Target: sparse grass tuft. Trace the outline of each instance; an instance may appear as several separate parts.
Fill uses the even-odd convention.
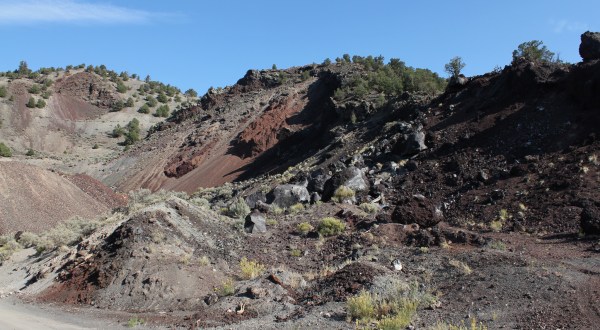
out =
[[[232,296],[235,292],[235,285],[234,281],[230,278],[228,278],[222,283],[220,287],[216,289],[218,297]]]
[[[331,199],[335,202],[342,203],[348,200],[352,200],[355,196],[355,192],[350,188],[343,185],[338,188],[335,191],[332,198]]]
[[[250,260],[249,260],[245,257],[243,257],[240,262],[240,266],[242,278],[245,279],[253,279],[257,277],[262,274],[265,270],[265,266],[256,261]]]
[[[198,262],[201,267],[208,266],[210,264],[210,260],[207,256],[203,256],[198,259]]]
[[[377,213],[378,209],[379,211],[379,207],[377,204],[371,203],[363,203],[359,205],[359,208],[365,212],[368,213],[372,214]]]
[[[358,320],[362,320],[366,319],[369,320],[375,317],[377,304],[376,303],[375,298],[370,292],[363,290],[357,296],[351,297],[347,300],[347,308],[349,316],[353,319]]]
[[[289,212],[293,214],[303,211],[305,208],[304,204],[300,203],[298,203],[293,205],[289,208]]]
[[[310,223],[306,222],[303,222],[297,225],[297,230],[301,235],[305,235],[312,231],[314,228]]]
[[[302,251],[299,249],[292,249],[290,252],[290,256],[295,257],[301,257],[302,255]]]
[[[461,271],[464,275],[468,275],[472,273],[472,269],[465,263],[455,259],[451,259],[450,261],[449,259],[449,264],[454,267]]]
[[[322,219],[318,227],[318,231],[320,235],[325,236],[331,236],[335,235],[340,234],[345,230],[345,224],[341,220],[331,217],[327,217]]]
[[[497,240],[493,240],[487,244],[487,247],[497,250],[504,251],[506,250],[506,246],[504,242]]]
[[[127,324],[127,327],[132,328],[139,326],[137,325],[141,325],[145,324],[145,320],[136,316],[135,316],[131,318],[130,318]]]

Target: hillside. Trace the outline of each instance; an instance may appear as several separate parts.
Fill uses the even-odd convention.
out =
[[[399,60],[345,55],[336,61],[278,70],[251,70],[233,86],[211,90],[196,103],[182,108],[152,128],[144,138],[90,172],[107,185],[128,193],[128,204],[113,211],[91,229],[64,225],[64,239],[54,231],[1,237],[0,291],[15,292],[39,303],[58,303],[85,316],[100,314],[114,324],[153,327],[275,329],[499,329],[591,329],[600,323],[600,256],[600,173],[598,129],[600,122],[600,32],[582,35],[581,62],[572,65],[549,58],[516,55],[508,66],[480,76],[467,77],[457,74],[447,81],[428,70],[411,68]]]
[[[143,137],[152,126],[162,121],[169,114],[155,115],[160,106],[174,110],[195,100],[195,96],[182,94],[177,88],[147,79],[143,82],[137,75],[119,74],[104,67],[83,66],[60,68],[43,68],[33,73],[23,61],[17,71],[0,73],[0,140],[12,153],[11,162],[3,162],[0,167],[0,175],[4,178],[3,201],[0,205],[0,233],[8,233],[16,231],[43,231],[75,216],[91,219],[126,203],[126,198],[117,195],[100,182],[86,175],[102,170],[104,163],[118,156],[129,147],[124,141],[128,133],[128,124],[134,120],[138,120],[138,138]],[[123,127],[122,136],[114,136],[115,127]],[[140,113],[141,108],[146,109],[148,113]]]
[[[67,175],[14,161],[0,161],[0,203],[1,207],[0,218],[0,233],[4,234],[18,231],[43,232],[55,227],[59,223],[65,220],[76,217],[92,219],[103,213],[108,212],[115,208],[126,204],[126,197],[113,192],[98,181],[86,175]]]
[[[142,138],[151,126],[162,121],[168,114],[156,117],[156,110],[163,105],[169,107],[169,113],[190,102],[195,103],[195,97],[183,95],[177,88],[150,80],[143,81],[136,75],[131,75],[125,72],[118,74],[101,66],[70,66],[66,68],[43,68],[34,72],[28,69],[23,61],[22,67],[14,72],[8,72],[0,74],[0,88],[4,91],[0,100],[0,141],[12,149],[14,156],[25,162],[66,172],[91,173],[107,161],[121,154],[124,148],[123,137],[113,137],[113,131],[117,125],[125,128],[130,121],[135,118],[140,122],[140,134]],[[144,109],[149,113],[141,113],[140,109],[147,103],[153,106]],[[30,150],[35,153],[32,157],[22,157]],[[163,96],[165,102],[156,101]],[[34,102],[28,107],[31,98]]]

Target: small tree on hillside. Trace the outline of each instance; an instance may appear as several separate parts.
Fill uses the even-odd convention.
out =
[[[191,88],[186,91],[185,90],[185,95],[188,97],[197,97],[198,95],[198,93],[193,89]]]
[[[462,58],[458,56],[457,56],[453,58],[452,58],[449,63],[445,64],[445,71],[452,77],[457,77],[460,75],[461,71],[466,65],[462,60]]]
[[[27,61],[21,60],[17,72],[18,74],[23,75],[27,75],[31,73],[31,71],[28,67]]]
[[[555,54],[546,48],[542,41],[536,40],[531,41],[525,42],[520,44],[517,49],[513,51],[513,63],[519,58],[524,58],[529,61],[538,62],[552,62]]]
[[[36,106],[36,102],[34,98],[32,97],[30,97],[26,105],[26,107],[30,108],[34,108]]]
[[[140,121],[135,118],[134,117],[127,125],[128,132],[126,134],[124,144],[127,145],[131,145],[140,140]]]

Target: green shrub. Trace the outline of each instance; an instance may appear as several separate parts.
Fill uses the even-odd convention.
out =
[[[26,153],[26,156],[35,156],[35,152],[34,150],[30,148]]]
[[[4,262],[5,261],[9,260],[13,253],[19,250],[20,246],[13,238],[9,236],[0,236],[0,264]]]
[[[31,108],[35,108],[36,104],[36,102],[34,98],[32,97],[30,97],[26,105],[26,107]]]
[[[138,119],[134,118],[127,125],[127,132],[125,135],[125,139],[124,144],[127,145],[131,145],[140,140],[140,124]]]
[[[345,229],[345,224],[341,220],[331,217],[324,217],[321,221],[318,227],[318,233],[323,236],[331,236],[336,235],[342,233]]]
[[[0,86],[0,98],[5,98],[7,96],[8,92],[6,86]]]
[[[7,146],[4,143],[0,142],[0,157],[12,157],[12,150]]]
[[[251,212],[250,208],[242,198],[238,198],[232,202],[227,208],[225,213],[229,216],[235,218],[243,218],[248,214]]]
[[[36,94],[40,93],[41,89],[41,87],[37,84],[33,84],[28,90],[28,92],[32,94]]]
[[[29,232],[23,232],[20,236],[18,240],[18,242],[22,247],[27,248],[34,247],[38,245],[40,241],[40,237],[37,234]]]
[[[125,93],[128,89],[126,85],[120,80],[118,81],[116,86],[117,92],[121,93]]]
[[[36,107],[39,108],[44,108],[46,106],[46,102],[42,99],[38,99],[38,101],[36,103]]]
[[[363,290],[357,295],[353,297],[348,298],[347,302],[347,306],[348,314],[352,319],[356,320],[373,319],[376,315],[376,303],[375,298],[370,292]]]
[[[538,62],[549,62],[553,61],[555,54],[546,48],[542,41],[537,40],[533,40],[527,42],[521,43],[516,50],[514,50],[512,54],[513,58],[513,63],[519,58],[523,58],[529,61]]]
[[[167,103],[168,101],[168,97],[164,93],[160,93],[157,97],[157,101],[161,103]]]
[[[150,108],[155,107],[158,103],[158,102],[155,97],[149,96],[146,99],[147,102],[146,103]]]
[[[126,100],[125,105],[125,107],[133,107],[134,105],[134,101],[132,97],[130,97]]]
[[[155,115],[157,117],[163,117],[165,118],[169,116],[170,110],[168,105],[164,104],[157,108]]]
[[[312,231],[314,228],[310,223],[306,222],[303,222],[297,225],[297,230],[301,235],[305,235]]]
[[[240,262],[241,276],[244,279],[253,279],[257,277],[262,274],[265,270],[265,266],[257,262],[258,261],[248,260],[247,258],[243,257]]]
[[[42,92],[41,96],[45,99],[48,99],[52,94],[53,93],[49,91],[46,91]]]
[[[125,133],[125,129],[118,124],[117,124],[113,130],[111,134],[112,137],[117,138],[123,136]]]
[[[149,108],[148,104],[144,104],[139,108],[138,112],[141,113],[146,114],[150,113],[150,106]]]

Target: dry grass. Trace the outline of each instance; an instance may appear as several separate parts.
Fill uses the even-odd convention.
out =
[[[472,273],[472,269],[465,263],[455,259],[451,259],[450,261],[449,259],[449,264],[460,271],[465,275],[468,275]]]
[[[355,192],[350,188],[342,185],[338,188],[335,191],[332,198],[331,199],[335,202],[342,203],[346,201],[355,197]]]
[[[262,274],[265,270],[265,266],[261,264],[256,261],[250,260],[249,261],[246,257],[242,258],[240,262],[241,276],[244,279],[253,279],[257,277]]]
[[[331,236],[335,235],[340,234],[345,230],[345,224],[341,220],[331,217],[324,217],[321,221],[318,227],[318,231],[320,235],[325,236]]]
[[[312,231],[314,228],[310,223],[306,222],[303,222],[297,225],[297,230],[301,235],[305,235]]]

